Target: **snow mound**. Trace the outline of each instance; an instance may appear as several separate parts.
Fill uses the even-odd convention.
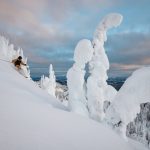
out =
[[[110,122],[116,123],[120,120],[122,121],[125,126],[132,121],[133,121],[137,114],[138,113],[140,112],[140,104],[150,102],[150,67],[145,67],[135,71],[125,82],[115,97],[110,107],[107,112],[107,116],[109,120],[110,118]]]
[[[105,100],[110,101],[108,102],[112,102],[114,99],[117,93],[117,91],[113,86],[109,85],[108,84],[105,90]]]
[[[33,82],[25,78],[12,68],[9,63],[0,61],[0,71],[1,69],[0,78],[0,130],[0,150],[31,150],[35,149],[44,150],[89,150],[93,149],[96,150],[108,150],[112,149],[131,150],[130,146],[111,130],[93,121],[75,114],[68,112],[66,107],[62,105],[56,99],[52,97],[46,92],[41,89]]]

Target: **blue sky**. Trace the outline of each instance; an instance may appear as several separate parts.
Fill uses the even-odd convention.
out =
[[[129,0],[75,0],[31,0],[33,1],[25,0],[0,0],[0,34],[5,36],[10,39],[10,42],[15,43],[15,47],[22,47],[26,56],[29,58],[31,69],[33,73],[47,73],[49,64],[52,63],[56,72],[61,72],[63,75],[73,63],[73,51],[78,41],[84,38],[92,39],[94,30],[95,30],[102,17],[111,12],[117,12],[123,15],[124,19],[120,27],[113,29],[108,32],[108,40],[105,44],[105,48],[109,58],[111,66],[109,72],[109,76],[126,76],[132,73],[136,69],[150,64],[150,0],[135,0],[137,1]],[[34,69],[31,67],[42,67],[43,69]]]

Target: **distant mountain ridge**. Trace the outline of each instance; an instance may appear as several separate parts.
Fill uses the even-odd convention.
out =
[[[127,78],[128,77],[112,77],[108,79],[107,82],[110,86],[111,85],[118,91],[124,83]],[[67,85],[67,80],[65,76],[56,76],[56,81],[61,84],[63,85]],[[33,76],[31,77],[33,81],[39,81],[41,77],[36,76],[38,77]]]

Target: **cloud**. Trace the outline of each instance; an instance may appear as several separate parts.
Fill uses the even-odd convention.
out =
[[[67,41],[71,40],[73,38],[73,34],[68,30],[63,31],[61,27],[56,24],[50,23],[41,22],[37,12],[37,14],[35,13],[37,9],[43,7],[44,10],[45,4],[43,1],[38,1],[41,3],[36,3],[36,1],[34,0],[29,3],[32,5],[28,5],[29,1],[28,2],[24,1],[19,1],[1,0],[0,3],[0,18],[1,22],[0,27],[0,33],[10,39],[11,43],[15,43],[16,46],[19,46],[23,48],[28,57],[34,59],[34,60],[39,58],[38,53],[40,51],[53,51],[54,49],[54,45],[61,46]],[[33,58],[33,57],[37,57],[38,58]]]
[[[118,70],[124,74],[128,75],[132,73],[135,70],[141,67],[146,66],[150,64],[150,35],[148,32],[147,34],[143,33],[136,33],[128,32],[130,33],[126,33],[113,35],[108,38],[108,42],[106,47],[108,48],[108,55],[111,65],[111,70],[110,72],[114,73]]]
[[[1,5],[0,7],[1,9],[1,14],[8,15],[6,16],[10,18],[8,19],[12,19],[12,16],[14,16],[13,18],[16,20],[18,16],[24,16],[29,15],[29,18],[31,14],[32,14],[38,17],[38,18],[42,18],[44,16],[52,18],[55,20],[63,19],[65,18],[71,13],[76,10],[80,8],[84,9],[85,8],[91,9],[96,8],[94,9],[99,8],[111,6],[117,3],[117,0],[113,0],[111,3],[109,0],[75,0],[77,1],[71,0],[31,0],[33,1],[27,0],[2,0],[0,1]],[[16,13],[19,12],[21,13]],[[30,14],[28,14],[29,12]],[[9,11],[6,11],[7,10]]]
[[[53,39],[53,42],[57,40],[63,40],[68,34],[70,37],[71,33],[70,32],[66,30],[66,31],[62,33],[61,27],[58,25],[51,22],[42,22],[40,16],[44,15],[43,13],[45,8],[47,7],[46,3],[48,3],[48,1],[44,0],[40,0],[36,1],[35,0],[31,1],[19,0],[1,0],[0,3],[0,18],[2,23],[0,27],[4,29],[5,24],[8,27],[4,30],[8,33],[13,32],[15,32],[10,34],[12,34],[28,36],[30,39],[30,35],[31,37],[35,37],[41,39],[49,39],[52,41]],[[43,11],[43,12],[41,11],[42,9]]]
[[[38,64],[43,66],[47,65],[51,62],[55,64],[57,69],[65,68],[66,71],[72,62],[73,51],[78,41],[83,38],[87,38],[92,39],[92,35],[102,16],[110,12],[119,12],[123,14],[124,18],[122,25],[118,28],[110,31],[108,37],[108,42],[106,43],[106,47],[111,66],[110,73],[117,76],[118,75],[130,74],[134,70],[142,66],[150,64],[150,33],[149,22],[150,18],[149,13],[149,0],[142,0],[144,1],[137,0],[135,3],[128,0],[124,1],[116,0],[45,0],[0,0],[0,34],[4,35],[9,38],[11,43],[15,43],[16,48],[19,46],[23,48],[25,53],[29,58],[30,62],[34,65]]]

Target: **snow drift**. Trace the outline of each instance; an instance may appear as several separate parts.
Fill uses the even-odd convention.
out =
[[[114,149],[131,150],[127,143],[126,143],[121,139],[114,132],[95,122],[71,113],[66,111],[68,109],[59,103],[56,99],[52,97],[46,92],[41,89],[33,82],[25,78],[13,69],[9,63],[0,61],[0,71],[1,69],[0,78],[0,123],[0,149],[5,150],[31,150],[35,149],[52,150],[90,150],[92,149],[97,150],[101,149],[106,150]]]

